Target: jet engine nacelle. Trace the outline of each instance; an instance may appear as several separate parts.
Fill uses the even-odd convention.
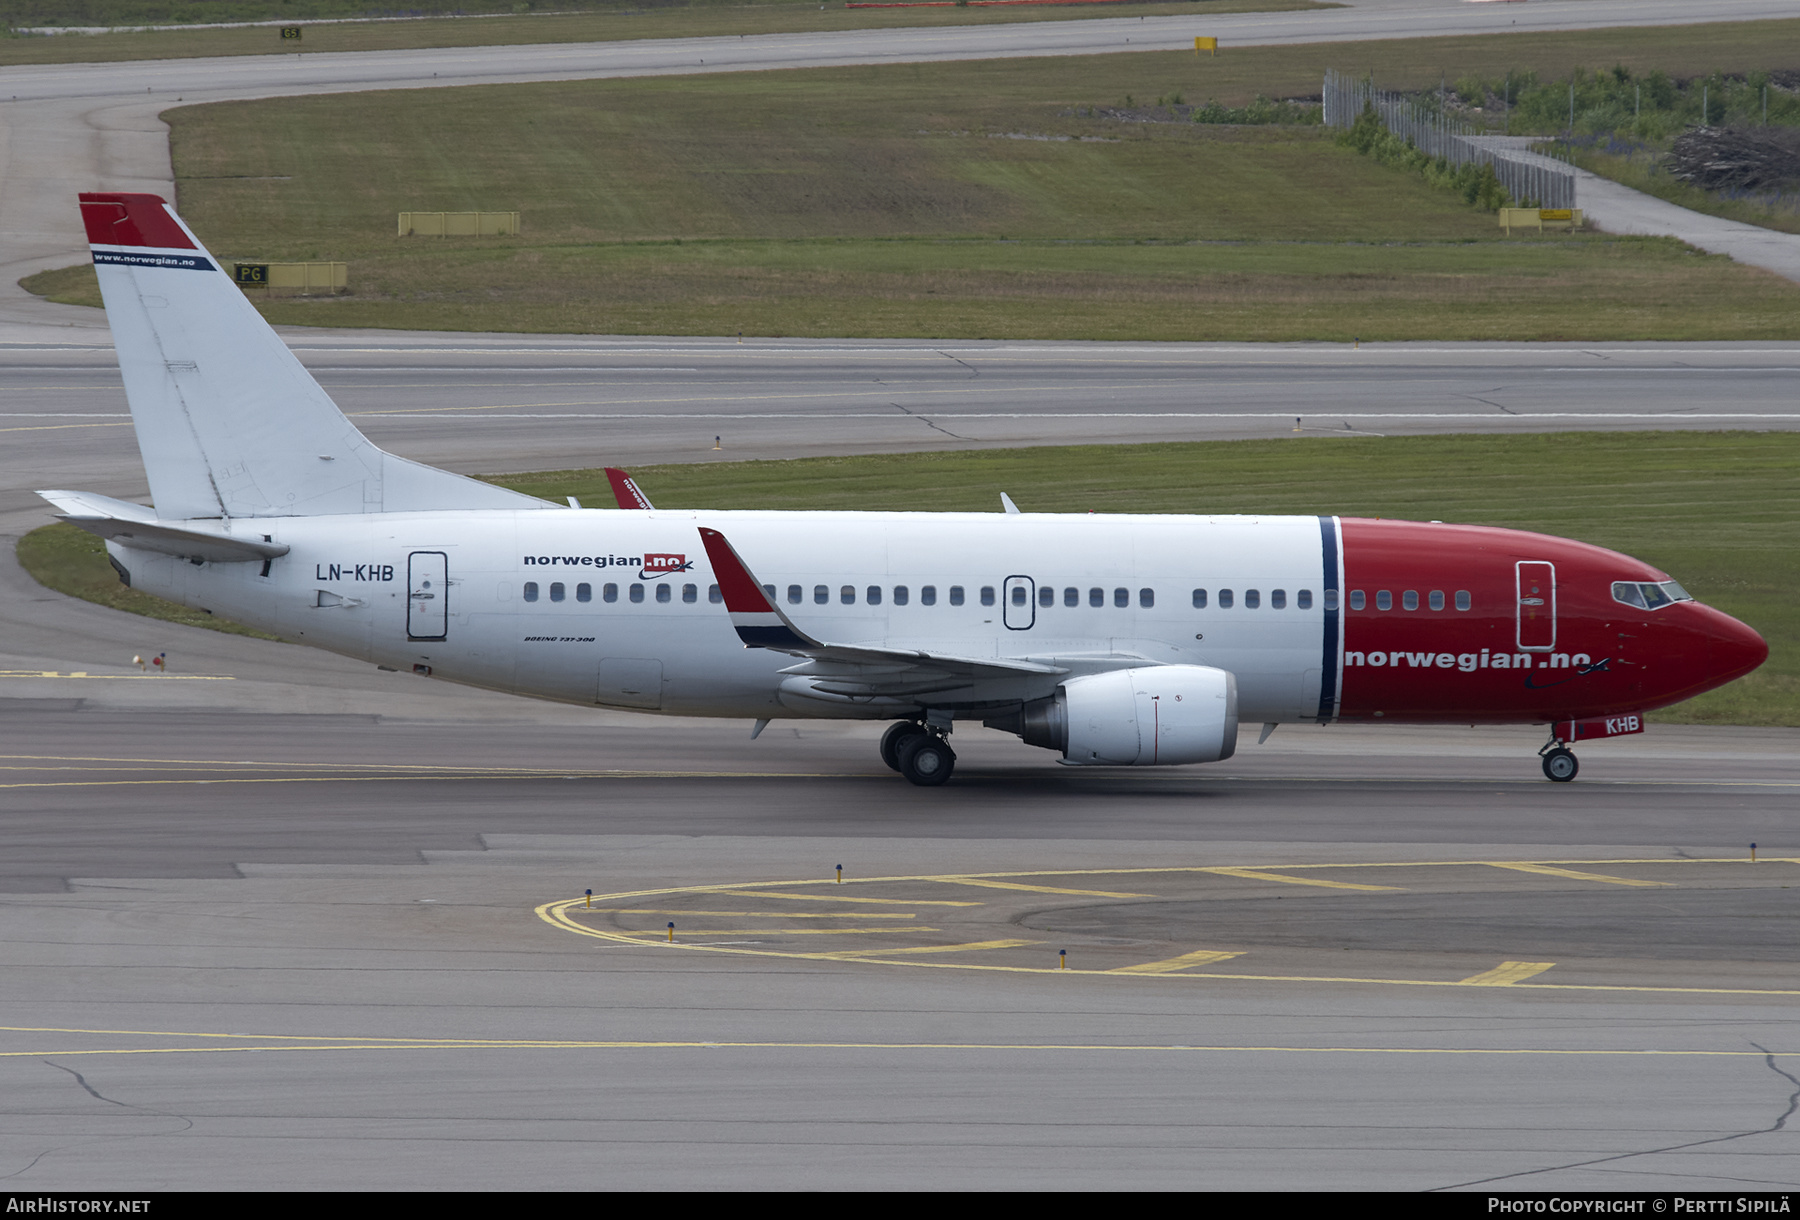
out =
[[[1238,726],[1236,681],[1232,673],[1212,667],[1177,665],[1136,668],[1074,678],[1060,685],[1053,696],[1025,704],[1021,710],[1019,735],[1029,744],[1056,749],[1070,765],[1171,765],[1219,761],[1234,754]]]

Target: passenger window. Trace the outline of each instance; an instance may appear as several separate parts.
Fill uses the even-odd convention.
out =
[[[617,601],[618,595],[618,586],[614,583],[608,583],[603,585],[602,592],[603,601],[607,603],[613,603]]]
[[[1376,605],[1378,610],[1385,611],[1390,610],[1392,606],[1392,597],[1390,591],[1384,590],[1379,590],[1376,596]]]
[[[1195,588],[1192,592],[1192,604],[1194,608],[1206,608],[1208,604],[1208,593],[1206,589],[1202,588]]]
[[[659,603],[669,603],[672,599],[672,588],[667,584],[658,584],[655,588],[655,600]]]
[[[1406,590],[1403,594],[1403,608],[1408,611],[1414,611],[1418,609],[1419,604],[1419,600],[1417,592],[1413,590]]]
[[[1287,596],[1285,590],[1279,589],[1271,590],[1270,597],[1270,605],[1272,609],[1280,610],[1285,609]]]
[[[1046,585],[1040,587],[1038,591],[1038,601],[1040,606],[1048,608],[1054,605],[1055,599],[1055,591],[1053,587]]]
[[[965,599],[963,586],[950,586],[948,595],[949,599],[949,604],[953,606],[963,606]]]
[[[762,585],[761,587],[767,599],[772,603],[776,600],[776,587],[773,585]]]
[[[1440,611],[1444,609],[1445,603],[1444,593],[1440,590],[1432,590],[1429,595],[1429,606],[1432,611]]]
[[[1366,605],[1366,597],[1364,591],[1360,590],[1353,590],[1350,595],[1350,609],[1357,611],[1364,610]]]
[[[1458,590],[1455,595],[1455,606],[1458,611],[1468,611],[1471,607],[1471,596],[1469,591],[1465,590]]]
[[[1024,607],[1027,603],[1027,592],[1023,585],[1013,586],[1011,593],[1012,604],[1016,607]]]
[[[1123,587],[1117,587],[1114,591],[1114,606],[1118,608],[1124,608],[1129,606],[1129,590]]]
[[[882,588],[877,585],[872,585],[867,587],[866,594],[866,600],[869,605],[878,605],[882,603],[883,597]]]
[[[1080,600],[1080,594],[1078,589],[1074,587],[1065,587],[1063,595],[1063,599],[1065,607],[1078,607]]]
[[[1105,603],[1105,594],[1103,588],[1095,587],[1089,589],[1089,605],[1092,607],[1103,607]]]
[[[628,596],[629,601],[633,603],[642,603],[644,599],[644,585],[635,583],[629,587]]]
[[[565,598],[565,585],[561,582],[554,582],[550,584],[549,593],[551,602],[562,602]]]
[[[1153,589],[1149,588],[1140,588],[1138,600],[1140,608],[1148,609],[1153,608],[1155,599]]]
[[[908,604],[909,598],[909,590],[907,586],[903,585],[899,585],[894,587],[893,600],[895,605],[903,606]]]
[[[829,588],[825,585],[821,584],[815,586],[813,597],[814,603],[818,605],[826,605],[829,601]]]
[[[697,602],[697,586],[693,584],[685,584],[682,589],[682,599],[684,603],[693,604]]]
[[[723,604],[722,592],[719,585],[715,584],[710,584],[708,592],[708,599],[710,604]]]
[[[791,604],[800,604],[803,599],[803,591],[802,586],[795,584],[790,584],[787,588],[787,601]]]
[[[852,605],[856,603],[857,597],[855,586],[850,585],[841,586],[840,593],[840,600],[843,605]]]
[[[537,602],[539,595],[539,585],[535,582],[525,582],[523,590],[523,599],[527,602]]]
[[[1303,589],[1296,592],[1296,605],[1299,610],[1310,610],[1312,607],[1313,596],[1312,591]]]
[[[1339,609],[1339,590],[1335,589],[1327,589],[1324,594],[1324,609],[1334,611]]]
[[[922,605],[929,606],[934,605],[936,601],[936,587],[932,585],[921,586],[920,593],[920,601]]]
[[[1244,607],[1247,609],[1256,609],[1260,608],[1261,602],[1261,595],[1259,590],[1255,589],[1248,589],[1244,591]]]
[[[995,591],[993,586],[984,586],[981,590],[980,599],[981,605],[992,607],[995,603]]]
[[[1231,609],[1234,605],[1234,592],[1230,589],[1221,589],[1218,593],[1218,606],[1222,609]]]
[[[576,588],[576,600],[581,603],[589,603],[592,599],[592,586],[588,583],[579,583]]]

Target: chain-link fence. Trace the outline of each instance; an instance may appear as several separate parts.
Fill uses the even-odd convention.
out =
[[[1428,155],[1443,158],[1455,167],[1470,163],[1492,165],[1501,184],[1516,201],[1535,200],[1537,206],[1547,208],[1576,208],[1576,175],[1521,147],[1508,149],[1505,144],[1525,142],[1487,134],[1444,113],[1423,107],[1408,97],[1376,91],[1371,80],[1328,69],[1323,85],[1324,124],[1348,130],[1369,104],[1391,132]]]

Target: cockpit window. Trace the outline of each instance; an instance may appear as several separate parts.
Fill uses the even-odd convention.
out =
[[[1692,597],[1675,580],[1657,583],[1641,582],[1613,582],[1612,591],[1614,600],[1630,606],[1653,611],[1679,601],[1692,601]]]

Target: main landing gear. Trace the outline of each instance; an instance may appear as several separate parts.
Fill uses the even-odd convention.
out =
[[[952,773],[956,757],[941,731],[913,721],[900,721],[891,726],[884,734],[879,745],[883,762],[916,786],[935,786],[943,784]]]
[[[1544,775],[1553,782],[1565,783],[1573,780],[1579,772],[1579,763],[1574,753],[1555,736],[1539,750]]]

